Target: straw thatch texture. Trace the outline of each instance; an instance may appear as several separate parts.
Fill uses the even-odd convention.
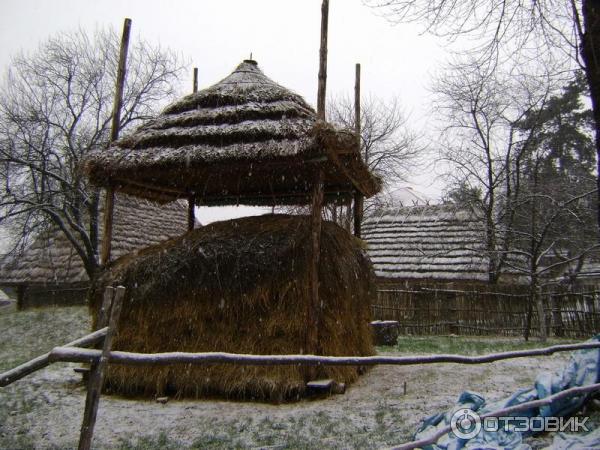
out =
[[[368,197],[375,194],[381,184],[361,161],[355,135],[348,130],[343,131],[317,121],[315,112],[301,97],[266,77],[254,61],[248,60],[240,64],[233,73],[215,85],[185,97],[167,108],[157,117],[120,140],[107,151],[92,152],[83,167],[93,183],[105,186],[113,183],[122,191],[160,201],[186,197],[193,191],[200,205],[243,204],[266,205],[308,203],[317,168],[324,170],[326,200],[347,196],[358,190]]]
[[[485,225],[483,219],[471,211],[451,204],[444,204],[380,209],[369,215],[363,225],[363,237],[367,244],[367,250],[375,268],[376,275],[381,279],[411,280],[488,281],[489,256],[485,249]],[[522,278],[517,272],[507,267],[503,272],[502,281],[518,281]]]
[[[64,285],[86,283],[88,278],[81,260],[61,230],[52,230],[46,234],[38,236],[23,253],[14,256],[8,255],[0,271],[0,285],[28,284],[45,285]],[[162,205],[124,195],[118,194],[115,199],[113,238],[113,256],[118,257],[149,245],[158,243],[187,232],[187,206],[178,202]],[[99,220],[99,233],[102,237],[103,221]]]
[[[310,300],[308,261],[310,253],[310,218],[303,216],[268,215],[214,223],[163,244],[143,250],[135,258],[127,257],[115,261],[94,287],[91,294],[93,308],[97,308],[105,285],[123,284],[127,289],[114,349],[150,353],[172,351],[221,351],[256,354],[306,354],[307,317]],[[373,351],[370,330],[370,305],[374,295],[372,268],[358,241],[337,225],[325,221],[322,233],[320,275],[320,296],[323,306],[318,334],[319,355],[370,355]],[[200,367],[141,367],[111,366],[108,380],[113,391],[123,394],[198,396],[208,395],[277,401],[296,398],[304,393],[307,368],[282,366],[268,367],[215,365]],[[349,384],[359,376],[359,369],[352,367],[324,367],[318,369],[317,377],[331,378]]]

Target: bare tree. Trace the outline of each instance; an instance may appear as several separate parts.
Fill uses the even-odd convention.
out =
[[[385,101],[373,96],[369,96],[361,102],[361,151],[363,159],[371,171],[380,176],[384,183],[388,186],[407,180],[411,170],[415,165],[421,155],[417,140],[417,135],[409,128],[406,117],[396,96]],[[345,128],[354,129],[354,102],[347,96],[341,96],[331,101],[328,111],[328,120]]]
[[[91,150],[106,147],[109,141],[111,115],[120,39],[112,29],[103,29],[90,35],[82,30],[59,34],[42,43],[35,54],[14,56],[0,92],[0,224],[10,228],[20,244],[46,230],[58,228],[63,232],[83,262],[88,275],[93,276],[98,266],[98,234],[99,192],[89,186],[79,170],[81,159]],[[183,68],[180,58],[170,51],[139,41],[131,47],[120,127],[125,128],[148,118],[174,94],[174,84]]]
[[[589,87],[595,124],[595,145],[598,165],[600,161],[600,95],[600,5],[597,0],[572,0],[568,1],[536,0],[525,1],[513,0],[469,0],[448,2],[444,0],[364,0],[367,4],[378,8],[393,22],[413,21],[423,23],[430,33],[455,39],[465,36],[470,39],[472,55],[477,55],[478,63],[490,73],[510,61],[517,64],[528,64],[532,61],[550,60],[563,63],[562,70],[572,68],[572,62],[584,69]],[[596,176],[597,184],[600,187],[600,176]],[[600,228],[600,215],[597,219]],[[600,174],[599,165],[596,172]]]
[[[424,149],[420,144],[418,135],[409,127],[407,117],[403,111],[397,97],[391,97],[388,101],[373,96],[369,96],[361,101],[361,151],[363,160],[372,172],[382,178],[384,185],[384,192],[365,202],[365,212],[388,203],[390,196],[385,192],[398,183],[407,181],[411,174],[411,170],[418,166]],[[345,128],[353,129],[355,121],[354,116],[354,102],[347,96],[340,96],[329,101],[328,117],[329,121]],[[352,219],[352,212],[350,206],[330,207],[328,212],[330,219],[345,225],[349,230]]]
[[[499,72],[490,77],[474,60],[470,66],[462,63],[445,72],[435,80],[433,89],[436,94],[435,106],[445,126],[440,131],[440,159],[448,165],[446,181],[454,195],[467,202],[474,214],[479,215],[485,226],[485,246],[489,263],[488,271],[490,283],[498,283],[510,244],[510,229],[513,219],[510,204],[518,188],[511,174],[518,151],[532,136],[533,130],[528,134],[522,132],[517,124],[533,110],[543,105],[549,94],[547,80],[533,79],[529,77],[502,77]]]
[[[492,77],[474,63],[470,67],[462,64],[436,80],[437,107],[448,125],[442,129],[442,156],[450,166],[447,176],[451,189],[449,197],[459,201],[481,217],[485,230],[485,245],[489,263],[489,281],[495,284],[500,278],[505,268],[528,279],[530,292],[525,337],[529,337],[533,306],[537,306],[542,338],[546,336],[541,290],[544,283],[553,282],[562,272],[575,265],[581,268],[582,260],[596,247],[597,239],[594,223],[595,208],[590,207],[589,197],[595,193],[593,179],[595,161],[592,142],[589,136],[589,114],[583,109],[581,85],[578,78],[560,92],[554,92],[552,78],[541,79],[512,74],[503,78],[498,70]]]
[[[418,135],[410,129],[407,119],[397,98],[393,96],[388,102],[373,96],[369,96],[361,102],[361,152],[363,160],[372,172],[382,178],[384,189],[392,187],[399,182],[406,181],[410,174],[411,169],[417,167],[422,156],[423,148],[420,144]],[[347,96],[339,96],[328,101],[327,112],[328,121],[346,129],[354,129],[355,124],[354,113],[354,101]],[[323,209],[323,214],[326,219],[331,220],[351,231],[353,220],[352,205],[348,204],[332,204]],[[365,202],[365,211],[384,205],[390,201],[390,197],[384,192]],[[306,207],[286,207],[277,209],[287,212],[302,214],[306,213]]]

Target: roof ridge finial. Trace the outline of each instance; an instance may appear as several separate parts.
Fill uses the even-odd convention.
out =
[[[247,63],[248,63],[254,66],[258,66],[257,62],[253,59],[253,54],[254,53],[250,52],[249,59],[246,59],[242,62]]]

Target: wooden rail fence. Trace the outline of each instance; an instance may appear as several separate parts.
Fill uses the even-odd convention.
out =
[[[106,289],[98,317],[99,326],[104,327],[93,333],[61,347],[56,347],[50,352],[21,365],[4,373],[0,373],[0,387],[6,386],[52,363],[59,362],[83,362],[91,364],[91,372],[87,387],[87,396],[80,433],[79,450],[91,450],[93,435],[103,382],[109,363],[132,365],[152,365],[189,364],[194,365],[217,364],[258,365],[266,366],[279,365],[303,365],[307,366],[328,365],[358,365],[362,366],[385,365],[413,365],[443,363],[482,364],[507,359],[536,356],[550,355],[554,353],[584,349],[600,349],[600,342],[586,342],[577,344],[559,345],[537,349],[497,353],[479,356],[447,355],[413,356],[396,357],[392,356],[350,357],[340,356],[300,355],[249,355],[213,352],[205,353],[193,353],[179,352],[148,354],[111,351],[112,338],[116,334],[125,288],[120,286],[115,289],[110,287]],[[599,384],[573,387],[545,399],[524,403],[487,414],[493,416],[537,407],[559,398],[597,392],[600,388]],[[410,442],[394,448],[409,450],[433,443],[450,430],[444,429],[424,440]],[[103,340],[102,350],[88,349],[82,347],[91,345]]]
[[[377,299],[372,306],[374,318],[378,320],[398,320],[401,334],[429,335],[442,334],[473,335],[495,335],[516,336],[523,335],[526,324],[529,295],[514,288],[498,292],[471,290],[436,289],[420,288],[415,290],[390,288],[379,290]],[[600,332],[600,291],[588,290],[575,293],[550,292],[541,294],[543,298],[546,326],[550,336],[577,338],[592,336]],[[531,336],[539,335],[539,323],[537,310],[534,305],[532,312],[531,329]]]

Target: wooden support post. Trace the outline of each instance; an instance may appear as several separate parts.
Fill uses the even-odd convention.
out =
[[[114,214],[114,201],[115,195],[114,188],[111,186],[106,189],[104,205],[103,228],[103,234],[100,258],[100,264],[105,265],[110,263],[112,243],[112,234]]]
[[[355,120],[355,130],[358,150],[360,154],[361,148],[361,107],[360,100],[361,66],[358,62],[355,66],[355,73],[354,102],[355,112],[354,116]]]
[[[188,222],[188,231],[194,230],[196,220],[195,219],[195,205],[196,201],[195,196],[192,192],[188,197],[188,216],[187,214]],[[196,93],[198,90],[198,68],[194,66],[193,73],[193,93]]]
[[[355,130],[357,143],[356,145],[360,156],[361,154],[361,145],[362,141],[361,134],[361,118],[360,95],[360,82],[361,66],[357,63],[355,67],[355,114]],[[364,205],[364,198],[362,194],[356,191],[354,198],[354,236],[361,238],[361,227]],[[367,163],[368,155],[365,155],[365,163]]]
[[[311,354],[318,354],[318,333],[320,325],[320,319],[322,306],[319,295],[319,270],[321,227],[322,221],[321,217],[324,195],[323,183],[324,179],[324,175],[322,170],[318,169],[315,179],[312,200],[311,231],[311,251],[309,267],[310,297],[310,301],[308,315],[306,353]],[[317,374],[314,368],[308,368],[308,378],[311,379]]]
[[[100,310],[98,311],[97,318],[96,329],[98,329],[106,327],[108,320],[112,303],[112,300],[114,296],[114,287],[109,286],[104,290],[103,301]]]
[[[82,424],[78,449],[81,450],[90,450],[92,441],[94,428],[97,416],[98,406],[105,375],[107,370],[108,360],[108,356],[112,346],[112,342],[117,331],[125,289],[123,286],[118,286],[116,290],[111,310],[110,318],[107,333],[105,338],[101,356],[98,362],[92,364]]]
[[[362,218],[364,203],[364,199],[361,193],[356,193],[354,199],[354,236],[361,238],[361,231]]]
[[[17,287],[17,310],[23,310],[25,307],[25,301],[26,297],[27,285],[23,284],[19,284]]]
[[[190,231],[194,229],[195,225],[195,195],[191,193],[188,197],[188,231]]]
[[[128,50],[131,25],[131,19],[126,18],[124,22],[120,51],[115,93],[113,107],[111,130],[111,143],[118,139],[120,124],[120,115],[123,99],[123,92],[125,80],[127,54]],[[114,187],[111,186],[106,189],[104,212],[104,224],[102,244],[100,259],[101,265],[109,264],[111,255],[112,235],[114,204]]]
[[[317,107],[317,119],[325,121],[325,105],[326,89],[327,67],[327,51],[328,29],[328,24],[329,0],[323,0],[321,8],[321,33],[319,61],[318,84]]]

